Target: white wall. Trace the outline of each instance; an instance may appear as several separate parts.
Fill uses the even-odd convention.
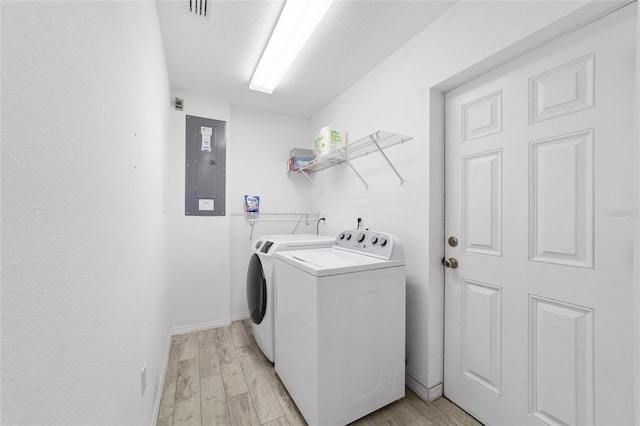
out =
[[[329,235],[355,226],[355,218],[362,214],[366,227],[388,231],[397,235],[404,242],[407,264],[407,364],[408,384],[424,397],[435,397],[441,390],[438,386],[442,381],[442,351],[443,282],[440,261],[442,254],[442,220],[431,215],[441,213],[441,199],[429,197],[441,190],[442,176],[441,159],[432,157],[441,154],[442,133],[436,131],[442,122],[441,94],[436,90],[432,97],[432,88],[451,88],[468,78],[492,67],[527,48],[535,45],[600,12],[613,3],[589,4],[574,2],[546,2],[542,8],[539,2],[461,2],[312,118],[311,123],[311,136],[321,127],[327,125],[348,130],[351,141],[379,129],[413,136],[414,140],[386,151],[407,182],[401,187],[396,177],[378,156],[369,156],[352,162],[369,181],[369,191],[365,191],[357,178],[346,168],[334,168],[315,175],[315,181],[325,188],[325,196],[319,200],[319,208],[332,219],[326,223]]]
[[[154,2],[2,2],[2,413],[1,424],[150,424],[168,339],[166,259],[166,216],[163,211],[163,162],[169,87]],[[141,396],[141,368],[145,362],[148,370],[146,394]]]
[[[249,257],[250,227],[243,214],[243,198],[244,194],[261,195],[260,212],[304,212],[310,210],[305,201],[309,191],[306,184],[295,177],[287,177],[286,170],[289,151],[292,147],[308,144],[308,121],[249,108],[233,106],[227,101],[177,91],[171,94],[184,100],[184,111],[170,111],[169,184],[169,267],[171,314],[171,323],[175,333],[225,324],[232,320],[247,317],[246,296],[246,269]],[[226,215],[222,217],[193,217],[184,215],[185,115],[193,115],[227,121]],[[255,225],[254,237],[261,234],[290,233],[294,224],[259,223]],[[297,232],[315,232],[315,223],[299,228]]]
[[[169,247],[170,321],[176,332],[221,325],[229,322],[230,312],[229,266],[230,262],[229,249],[229,204],[226,216],[185,216],[185,138],[186,114],[219,120],[227,122],[226,128],[227,148],[227,171],[229,167],[229,147],[233,137],[230,128],[230,102],[223,100],[217,100],[188,93],[173,91],[172,97],[178,97],[184,100],[184,111],[178,111],[171,107],[170,115],[169,163],[169,194],[168,201],[169,229]],[[230,178],[227,172],[227,186]]]
[[[303,176],[287,176],[287,161],[291,147],[310,147],[308,120],[270,113],[248,107],[232,106],[231,111],[232,131],[233,137],[230,144],[230,156],[228,160],[228,177],[229,181],[228,208],[232,215],[230,219],[231,235],[230,247],[231,261],[230,286],[231,296],[231,314],[233,319],[248,317],[246,298],[246,272],[249,258],[251,229],[243,214],[243,198],[245,194],[261,196],[260,212],[268,213],[312,212],[314,194],[305,181]],[[267,222],[255,223],[253,236],[291,233],[296,224],[289,222],[275,223]],[[295,233],[316,233],[316,222],[311,223],[307,226],[302,223]],[[292,219],[293,217],[271,217],[262,215],[262,219]]]

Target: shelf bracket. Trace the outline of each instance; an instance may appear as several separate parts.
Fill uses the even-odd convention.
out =
[[[309,225],[309,220],[308,215],[302,215],[298,221],[297,222],[294,228],[291,233],[291,234],[295,234],[295,233],[299,226],[302,221],[304,220],[306,225]]]
[[[250,242],[253,238],[253,235],[255,223],[255,221],[251,220],[249,221],[251,229],[249,238]]]
[[[316,187],[321,194],[322,195],[324,195],[324,193],[320,187],[316,184],[304,170],[300,169],[299,168],[299,172],[310,182]]]
[[[404,180],[392,163],[387,156],[383,151],[374,137],[374,135],[370,135],[370,137],[373,143],[376,147],[380,153],[398,177],[400,181],[401,186],[404,182]]]
[[[344,161],[353,171],[359,178],[363,183],[365,185],[365,189],[368,190],[368,185],[367,183],[355,168],[347,158],[345,153],[342,153],[342,156]]]

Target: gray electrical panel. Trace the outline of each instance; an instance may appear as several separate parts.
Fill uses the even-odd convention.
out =
[[[194,216],[225,216],[225,195],[226,149],[225,128],[226,122],[222,121],[186,115],[186,153],[185,176],[185,215]]]

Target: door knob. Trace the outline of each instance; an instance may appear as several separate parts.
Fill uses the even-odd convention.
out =
[[[457,259],[453,258],[448,258],[450,259],[445,259],[444,258],[443,263],[445,267],[454,269],[458,267],[459,263]]]

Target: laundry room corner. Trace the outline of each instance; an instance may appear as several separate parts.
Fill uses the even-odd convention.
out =
[[[312,139],[309,139],[309,123],[307,119],[269,112],[254,108],[232,105],[231,112],[233,139],[229,146],[229,191],[228,195],[230,218],[230,290],[231,320],[248,318],[246,291],[247,268],[251,251],[251,240],[261,235],[289,234],[293,232],[311,234],[316,233],[317,225],[316,221],[305,221],[297,222],[298,215],[269,216],[252,215],[252,223],[244,212],[243,197],[247,195],[256,195],[260,197],[259,211],[267,214],[314,213],[318,211],[318,197],[311,191],[306,182],[287,175],[287,161],[291,148],[311,146]]]
[[[317,212],[318,201],[305,182],[287,177],[287,157],[292,147],[311,145],[308,135],[309,123],[307,119],[231,104],[227,101],[186,92],[174,91],[171,98],[182,100],[182,111],[172,108],[170,115],[169,178],[169,270],[172,330],[174,334],[224,325],[231,321],[248,317],[246,298],[246,277],[251,239],[259,235],[292,233],[296,223],[267,220],[254,214],[251,224],[244,212],[243,195],[258,195],[260,199],[260,211],[266,213],[280,213]],[[202,117],[226,122],[226,208],[223,216],[214,217],[186,215],[184,210],[185,180],[185,126],[186,116]],[[296,233],[315,233],[317,222],[301,221],[296,229]]]

